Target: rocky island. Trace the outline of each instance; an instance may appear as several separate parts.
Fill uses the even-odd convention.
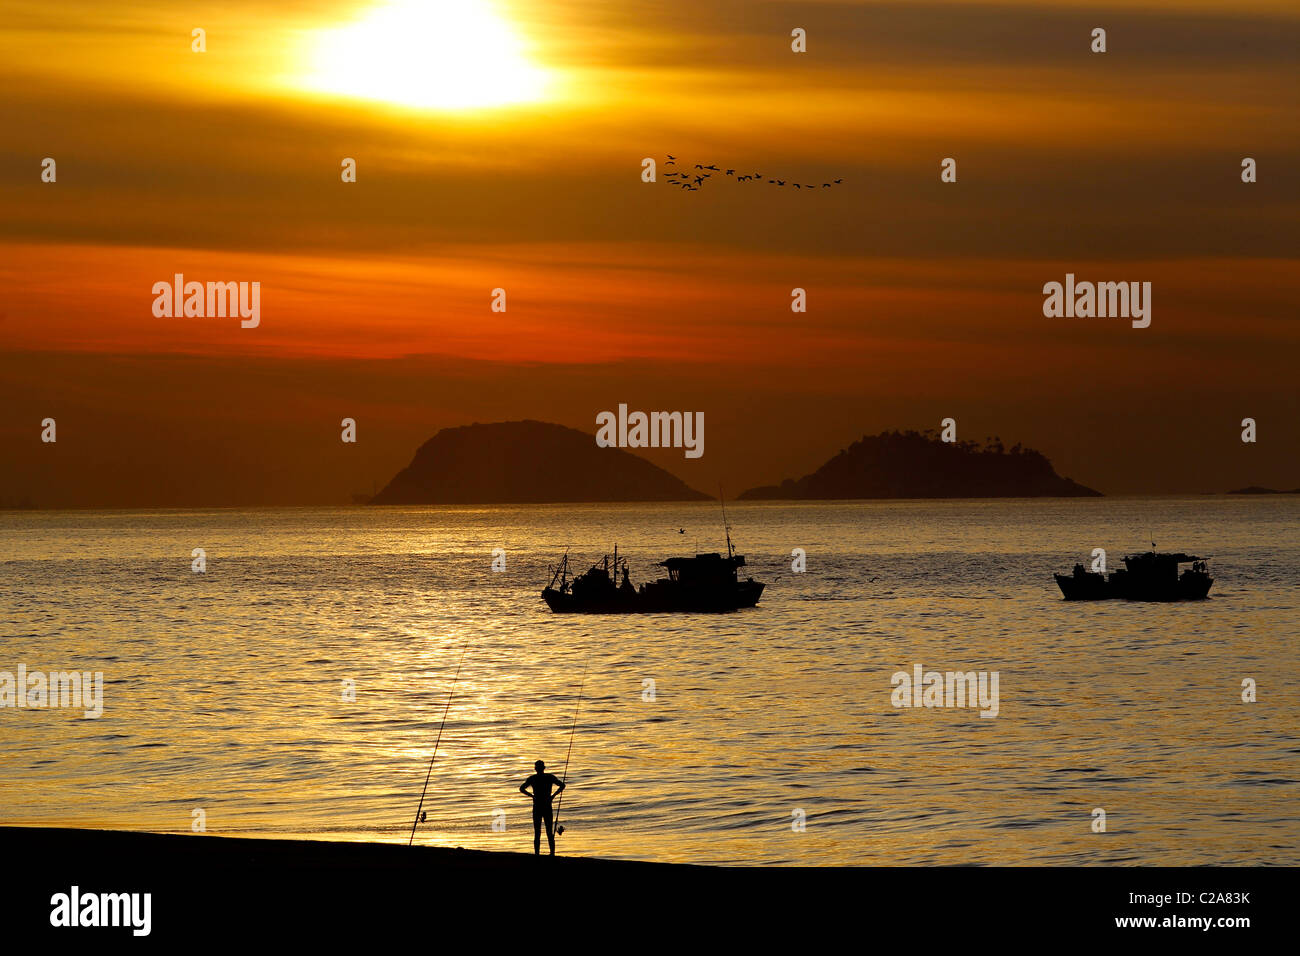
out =
[[[748,490],[739,496],[742,500],[896,498],[1059,497],[1098,496],[1102,493],[1057,475],[1049,460],[1040,452],[1017,445],[1007,451],[997,439],[986,442],[943,442],[935,432],[888,431],[856,441],[812,473],[797,480],[787,479],[778,486],[766,486]]]
[[[711,500],[709,496],[693,489],[674,476],[645,459],[618,448],[598,448],[592,434],[556,424],[525,420],[445,428],[418,448],[412,462],[371,499],[371,504],[484,504],[586,502],[687,501]]]

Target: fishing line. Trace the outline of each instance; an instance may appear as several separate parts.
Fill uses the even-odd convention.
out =
[[[420,821],[422,807],[436,756],[454,692],[469,645],[469,638],[467,638],[450,689],[446,705],[427,772],[426,778],[408,842],[408,846],[412,845],[416,829]]]
[[[567,770],[569,765],[578,716],[583,696],[583,691],[589,663],[589,659],[584,661],[584,669],[572,724],[569,744],[561,783],[567,783]],[[556,835],[561,835],[565,830],[559,825],[560,809],[562,804],[564,789],[562,788],[557,799],[554,820],[554,827]]]

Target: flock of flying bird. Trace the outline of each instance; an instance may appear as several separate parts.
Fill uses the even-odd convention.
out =
[[[715,173],[733,177],[738,182],[763,182],[763,174],[757,173],[737,175],[736,169],[721,169],[715,164],[694,164],[694,171],[677,169],[676,158],[669,153],[664,166],[670,171],[665,171],[663,175],[670,185],[674,185],[688,191],[697,191]],[[769,177],[765,182],[780,187],[791,185],[797,190],[817,188],[815,184],[807,184]],[[830,188],[842,184],[843,179],[835,179],[831,182],[821,183],[821,189]]]

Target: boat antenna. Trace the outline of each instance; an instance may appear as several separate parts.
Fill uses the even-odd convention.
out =
[[[567,783],[567,772],[570,760],[578,715],[581,704],[589,660],[585,660],[583,673],[579,689],[571,730],[569,743],[564,768],[561,779],[562,783]],[[554,818],[555,832],[558,837],[564,832],[563,827],[559,825],[560,811],[563,799],[564,790],[562,788],[557,799]]]
[[[412,845],[416,829],[420,821],[422,806],[426,795],[429,781],[454,692],[470,641],[467,637],[450,690],[439,730],[435,743],[435,747],[431,757],[419,804],[412,827],[411,835],[408,841],[408,846]]]
[[[720,500],[728,553],[729,561],[733,555],[733,548],[730,536],[729,525],[726,515],[725,506],[725,496],[721,482],[720,485]]]

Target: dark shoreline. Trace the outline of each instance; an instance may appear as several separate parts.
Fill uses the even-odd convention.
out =
[[[48,939],[65,947],[73,936],[92,944],[110,940],[189,947],[195,940],[292,944],[295,952],[320,942],[332,949],[354,939],[370,948],[402,940],[430,945],[517,946],[574,939],[605,950],[632,940],[659,939],[735,949],[752,945],[770,949],[781,940],[817,951],[819,944],[865,932],[914,944],[917,930],[943,913],[938,929],[985,927],[1035,944],[1066,926],[1072,939],[1112,939],[1120,916],[1166,917],[1172,912],[1134,901],[1133,892],[1250,891],[1245,903],[1210,905],[1194,894],[1173,910],[1186,917],[1251,916],[1253,926],[1282,925],[1295,868],[1225,867],[888,867],[698,866],[405,845],[3,826],[0,839],[8,864],[0,873],[0,910],[7,940]],[[60,900],[106,894],[149,895],[148,940],[126,925],[54,924]],[[1230,936],[1215,935],[1219,948]],[[1201,938],[1198,928],[1182,938]]]
[[[333,868],[350,873],[371,870],[387,874],[534,869],[540,864],[585,870],[694,868],[689,865],[562,856],[538,858],[527,852],[489,851],[436,846],[383,843],[223,836],[204,834],[164,834],[155,832],[14,826],[0,826],[0,845],[33,856],[68,860],[85,859],[147,860],[154,864],[174,869],[194,867],[208,874],[218,869],[283,868],[309,867],[316,871]]]
[[[408,935],[437,932],[434,943],[451,936],[494,937],[503,932],[525,940],[536,925],[554,925],[553,907],[572,904],[583,913],[583,923],[631,917],[618,915],[643,904],[664,888],[689,886],[716,868],[431,846],[40,827],[0,826],[0,848],[13,865],[0,874],[0,917],[9,938],[83,936],[94,942],[114,938],[138,943],[130,927],[52,924],[58,899],[127,894],[150,898],[149,940],[171,945],[198,940],[325,942],[392,940],[395,929]],[[518,834],[531,850],[531,831]]]

